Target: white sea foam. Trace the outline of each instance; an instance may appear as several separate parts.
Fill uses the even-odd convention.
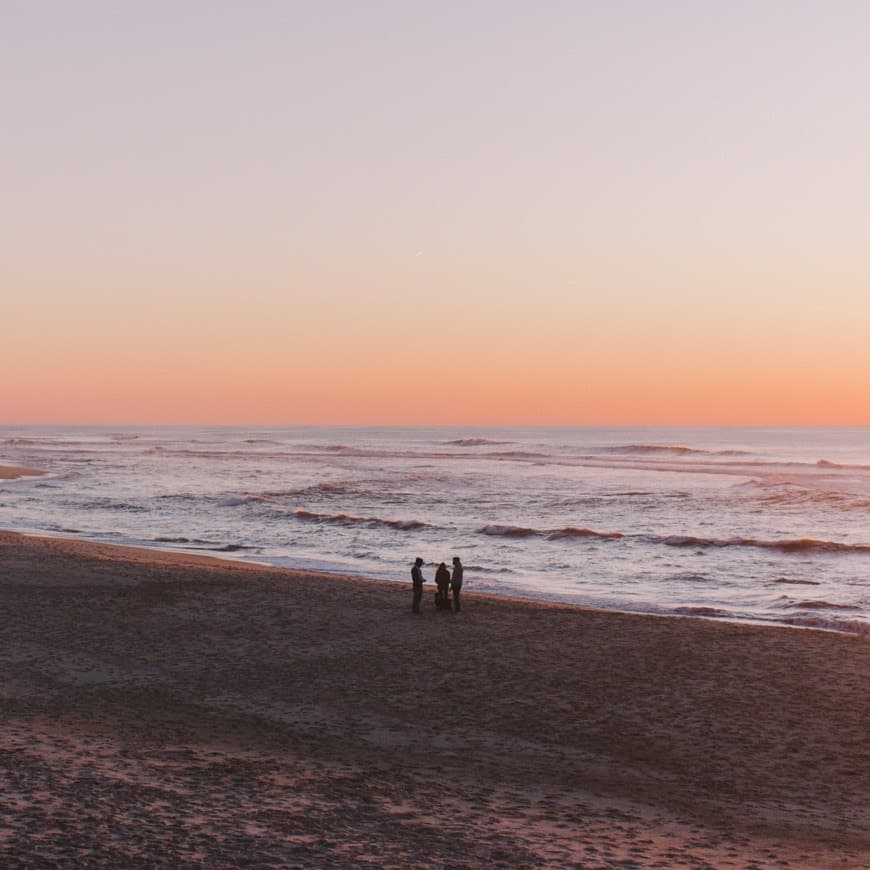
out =
[[[219,500],[218,507],[232,507],[257,503],[268,503],[273,500],[264,495],[252,494],[227,496]]]

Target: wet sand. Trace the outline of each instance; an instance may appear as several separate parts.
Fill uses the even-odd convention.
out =
[[[28,467],[18,466],[0,465],[0,480],[12,480],[27,476],[39,476],[46,473],[43,471]]]
[[[269,569],[212,559],[0,533],[0,855],[6,865],[120,865],[463,867],[870,867],[870,645],[865,637],[614,613],[475,595],[471,576],[459,616],[434,612],[432,582],[426,584],[423,615],[410,614],[410,588],[391,583]]]

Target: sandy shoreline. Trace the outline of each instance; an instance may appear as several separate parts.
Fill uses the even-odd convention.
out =
[[[435,613],[427,583],[424,615],[410,614],[410,590],[394,583],[286,571],[202,556],[188,556],[0,532],[0,855],[9,863],[65,863],[325,866],[870,867],[870,642],[847,635],[613,613],[473,595],[459,617]]]

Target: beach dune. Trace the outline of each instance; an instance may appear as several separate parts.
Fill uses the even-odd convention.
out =
[[[462,615],[436,614],[428,587],[422,616],[411,615],[411,591],[400,584],[272,569],[214,559],[0,533],[0,782],[0,853],[7,863],[181,863],[206,865],[524,867],[865,867],[870,865],[870,642],[850,635],[607,612],[475,595],[471,577]]]

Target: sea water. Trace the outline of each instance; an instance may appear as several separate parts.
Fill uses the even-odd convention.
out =
[[[407,581],[414,557],[421,556],[430,581],[438,563],[460,555],[465,565],[466,589],[616,609],[819,627],[870,634],[870,429],[862,428],[124,428],[0,427],[0,464],[29,465],[49,472],[43,477],[0,482],[0,528],[219,555],[269,564]]]

